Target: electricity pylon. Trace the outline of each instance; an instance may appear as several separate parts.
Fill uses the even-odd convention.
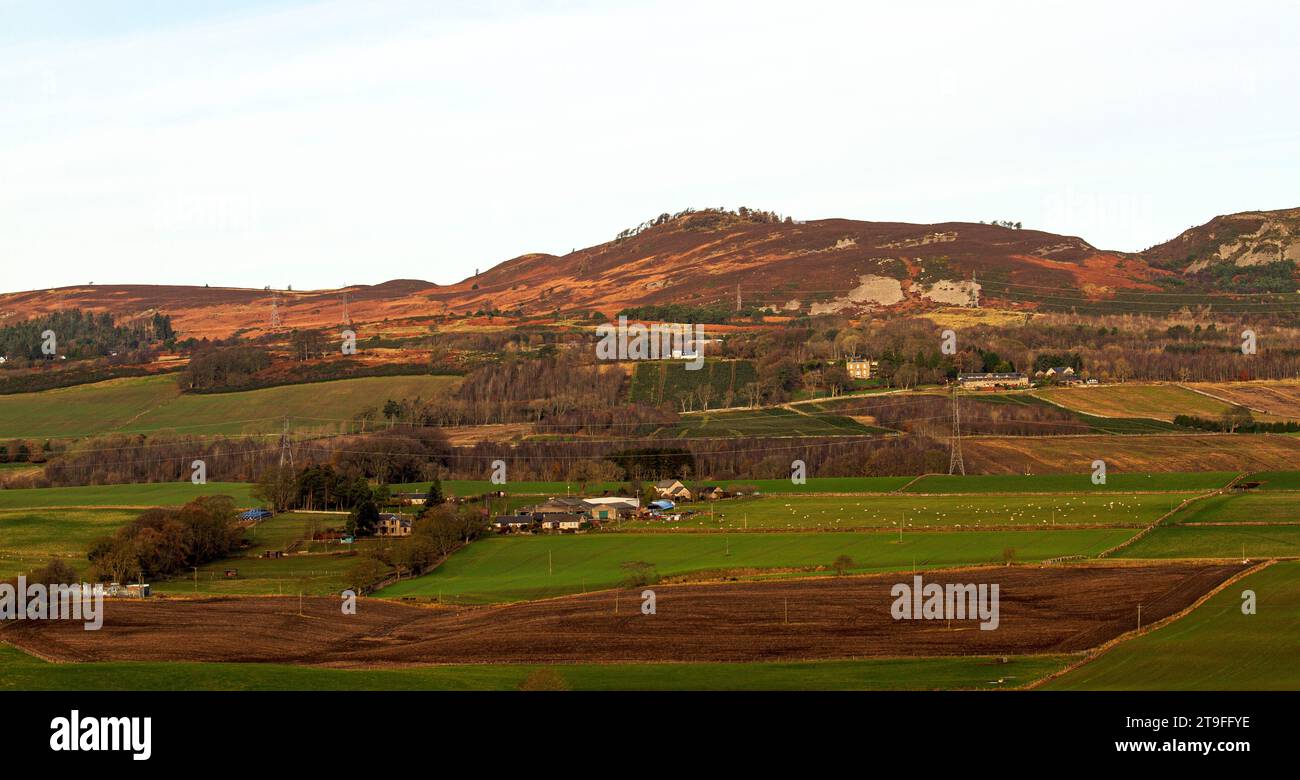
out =
[[[958,392],[958,385],[954,383],[952,391],[952,422],[953,426],[950,444],[950,456],[949,475],[960,473],[960,475],[965,476],[965,472],[960,440],[960,422]]]

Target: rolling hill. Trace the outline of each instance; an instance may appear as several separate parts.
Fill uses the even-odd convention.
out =
[[[285,327],[335,328],[342,321],[345,293],[350,318],[359,324],[496,310],[543,316],[555,311],[595,310],[607,316],[637,305],[672,304],[733,310],[739,293],[742,307],[782,314],[849,312],[880,308],[905,311],[968,304],[1029,309],[1072,302],[1126,300],[1171,290],[1200,294],[1213,291],[1295,293],[1294,262],[1300,258],[1300,209],[1225,215],[1139,254],[1099,250],[1080,238],[996,224],[963,223],[918,224],[830,219],[801,222],[743,209],[691,211],[657,217],[607,243],[562,255],[531,254],[511,259],[457,284],[441,285],[411,279],[334,290],[292,291],[145,285],[94,285],[0,295],[0,324],[70,307],[130,316],[166,312],[182,336],[221,338],[237,333],[256,335],[267,328],[274,295]]]

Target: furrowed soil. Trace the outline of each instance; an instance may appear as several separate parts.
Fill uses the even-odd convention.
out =
[[[1294,469],[1300,458],[1300,438],[1294,436],[1258,434],[1155,434],[1151,435],[1100,435],[1032,437],[1004,437],[982,436],[963,437],[962,445],[967,472],[979,474],[1018,474],[1087,473],[1087,465],[1095,458],[1104,457],[1110,472],[1262,471]]]
[[[891,587],[913,579],[905,573],[846,578],[697,585],[655,585],[657,614],[642,614],[641,588],[479,608],[427,608],[376,600],[360,600],[356,615],[342,615],[338,598],[308,598],[278,597],[106,602],[103,629],[89,632],[75,621],[10,621],[0,632],[0,639],[48,660],[75,662],[116,660],[242,662],[281,662],[352,667],[409,664],[658,661],[746,661],[880,657],[1059,653],[1086,650],[1135,627],[1138,603],[1146,624],[1174,614],[1241,569],[1242,565],[1169,564],[1060,567],[990,567],[924,572],[924,583],[997,584],[1000,588],[1000,623],[995,630],[980,630],[976,620],[893,620]]]

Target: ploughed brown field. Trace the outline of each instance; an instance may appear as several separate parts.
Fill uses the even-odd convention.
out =
[[[360,600],[356,615],[342,615],[338,599],[306,598],[300,615],[298,598],[258,597],[106,602],[103,629],[86,632],[79,622],[12,621],[0,631],[0,639],[53,661],[125,660],[300,663],[345,666],[481,662],[748,661],[897,656],[1050,653],[1086,650],[1135,627],[1139,602],[1145,625],[1185,608],[1245,566],[1176,564],[1143,566],[989,567],[925,572],[923,582],[1000,585],[1000,624],[996,630],[980,631],[977,621],[893,620],[891,586],[913,580],[909,572],[856,577],[699,585],[655,586],[658,614],[642,615],[640,588],[481,608],[426,608],[379,600]]]
[[[1104,452],[1108,469],[1136,472],[1219,471],[1261,471],[1293,469],[1300,458],[1300,437],[1266,434],[1245,436],[1237,434],[1147,434],[1143,435],[1029,436],[981,436],[963,437],[962,445],[968,471],[982,474],[1011,474],[1084,473],[1083,467],[1099,454]]]

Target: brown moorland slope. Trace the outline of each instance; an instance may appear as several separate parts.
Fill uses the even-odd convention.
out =
[[[281,319],[287,327],[336,327],[342,319],[344,293],[353,322],[371,323],[495,309],[541,315],[557,310],[596,310],[609,315],[632,305],[672,303],[732,307],[740,287],[743,305],[779,311],[818,313],[889,307],[914,310],[973,302],[1008,307],[1034,307],[1035,291],[1066,291],[1099,301],[1120,292],[1160,291],[1157,281],[1196,272],[1201,266],[1185,262],[1190,255],[1237,263],[1248,276],[1263,264],[1300,258],[1300,209],[1224,216],[1140,254],[1100,251],[1080,238],[998,225],[956,222],[925,224],[828,219],[803,222],[712,210],[665,215],[610,242],[562,255],[530,254],[509,260],[457,284],[439,285],[415,279],[333,290],[279,291]],[[268,325],[273,293],[269,290],[145,285],[94,285],[0,295],[0,324],[72,307],[130,316],[166,312],[182,336],[223,337],[242,331],[255,334]]]

